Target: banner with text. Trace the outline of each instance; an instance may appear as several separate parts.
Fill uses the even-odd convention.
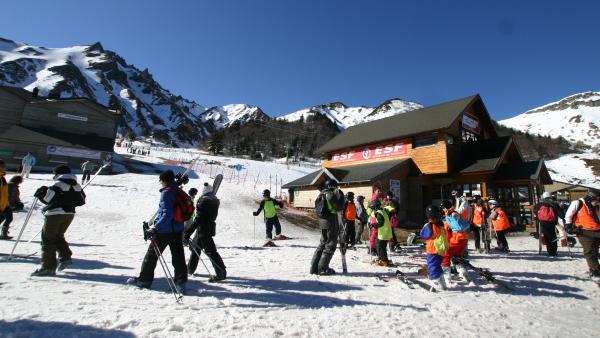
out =
[[[392,143],[385,143],[352,149],[346,152],[335,152],[329,162],[332,164],[357,162],[370,160],[384,158],[389,158],[402,157],[407,154],[408,150],[407,144],[403,142],[394,142]]]
[[[81,149],[73,148],[62,147],[52,146],[47,146],[47,155],[54,155],[70,157],[74,157],[94,159],[101,159],[101,152],[97,151]]]
[[[462,122],[462,126],[463,128],[476,134],[479,134],[480,132],[479,119],[475,116],[465,113],[463,115]]]

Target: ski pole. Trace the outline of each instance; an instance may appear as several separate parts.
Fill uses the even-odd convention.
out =
[[[164,258],[157,245],[154,238],[150,238],[151,244],[154,251],[157,256],[159,262],[167,279],[168,284],[175,298],[177,303],[180,303],[183,296],[177,289],[176,285],[169,269]]]
[[[30,218],[38,201],[38,197],[35,197],[33,201],[29,211],[24,221],[24,223],[20,230],[19,234],[11,251],[10,255],[8,259],[11,260],[13,256],[15,250],[21,238]]]
[[[209,275],[210,278],[213,279],[213,276],[209,269],[201,257],[198,251],[197,250],[196,246],[193,242],[193,241],[189,243],[189,246],[190,248],[193,252],[197,256],[204,266]]]
[[[255,248],[256,246],[256,216],[254,216],[253,219],[253,242]]]
[[[82,190],[84,189],[98,176],[101,171],[109,165],[108,161],[107,163],[104,163],[92,177],[82,186]]]

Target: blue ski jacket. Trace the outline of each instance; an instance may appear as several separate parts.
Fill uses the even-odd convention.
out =
[[[176,222],[173,218],[175,210],[176,200],[176,193],[177,187],[175,183],[171,183],[160,190],[161,194],[158,213],[153,227],[157,233],[171,233],[182,232],[184,228],[184,222]]]

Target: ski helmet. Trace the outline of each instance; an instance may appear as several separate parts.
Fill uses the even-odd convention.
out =
[[[269,189],[265,189],[263,192],[263,197],[270,197],[270,191]]]
[[[360,202],[364,201],[365,197],[361,195],[360,194],[357,198],[358,201]]]
[[[544,199],[548,199],[552,198],[552,194],[549,192],[544,192],[541,197]]]
[[[198,191],[196,188],[190,188],[188,192],[188,195],[193,196],[197,195]]]
[[[428,205],[425,210],[426,217],[429,219],[439,219],[443,216],[442,215],[440,208],[434,205]]]
[[[369,204],[369,208],[373,210],[377,210],[381,207],[381,203],[379,199],[376,199]]]
[[[338,182],[334,179],[328,179],[325,184],[327,188],[334,188],[338,187]]]
[[[598,192],[590,190],[586,195],[584,199],[590,203],[594,201],[600,201],[600,195]]]
[[[499,202],[496,200],[492,199],[488,201],[488,203],[491,207],[495,207],[499,206]]]
[[[353,200],[354,198],[354,192],[351,192],[351,191],[347,193],[347,199],[349,200]]]
[[[454,204],[451,200],[447,199],[444,199],[441,204],[441,207],[444,209],[451,209],[454,205]]]

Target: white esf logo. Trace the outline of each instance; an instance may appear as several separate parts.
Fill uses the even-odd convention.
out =
[[[363,159],[369,159],[371,156],[371,150],[369,148],[365,148],[362,153]]]

